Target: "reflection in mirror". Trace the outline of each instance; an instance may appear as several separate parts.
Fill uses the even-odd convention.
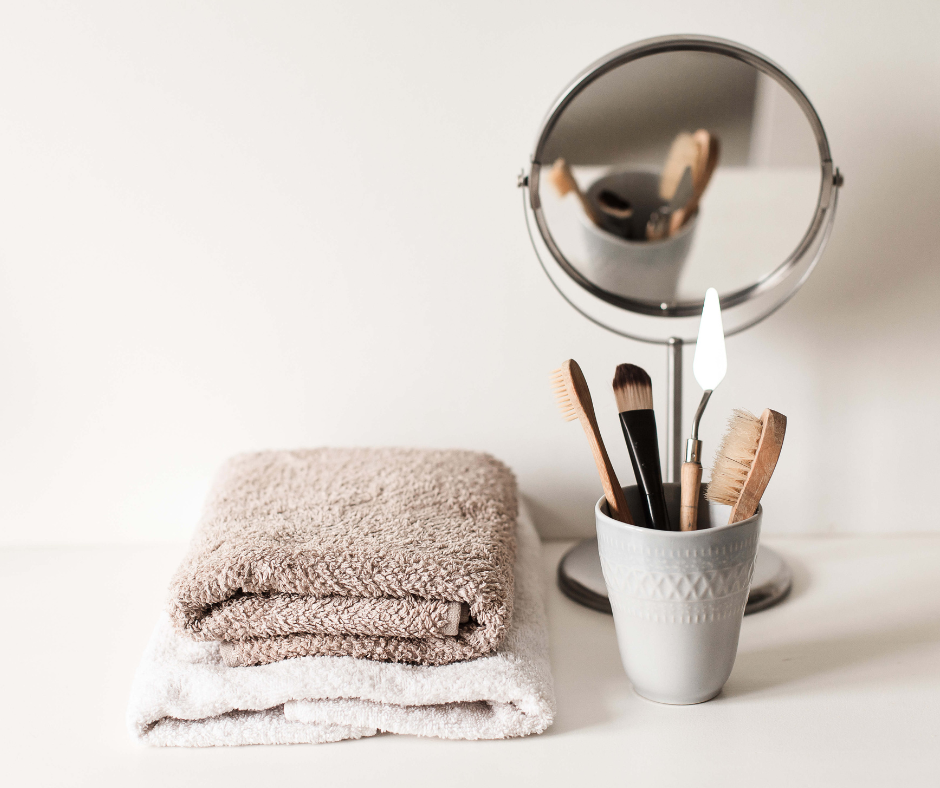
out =
[[[726,297],[764,280],[782,265],[797,248],[814,219],[821,190],[820,154],[813,128],[797,101],[777,82],[741,60],[713,52],[679,51],[651,54],[609,70],[578,92],[557,118],[539,155],[546,175],[539,182],[539,196],[548,231],[570,265],[596,286],[616,295],[657,305],[700,304],[707,287],[714,287]]]

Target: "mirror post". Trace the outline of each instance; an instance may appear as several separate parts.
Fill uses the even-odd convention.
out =
[[[680,470],[683,462],[682,439],[682,369],[683,339],[676,337],[670,337],[667,342],[667,388],[666,449],[666,475],[669,482],[680,483]]]

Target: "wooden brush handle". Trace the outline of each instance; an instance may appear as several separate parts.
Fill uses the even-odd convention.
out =
[[[570,192],[574,192],[580,202],[585,213],[594,224],[601,226],[601,218],[586,195],[580,188],[569,166],[563,158],[559,158],[554,163],[549,173],[549,178],[560,196],[564,196]]]
[[[590,428],[582,422],[589,441],[608,504],[613,518],[628,524],[634,524],[633,518],[601,438],[596,422],[592,422],[592,427]]]
[[[597,424],[592,405],[581,408],[581,423],[590,445],[595,462],[611,512],[611,516],[620,521],[630,524],[635,524],[632,517],[623,492],[608,456]]]
[[[777,464],[785,435],[787,420],[784,415],[767,408],[762,414],[761,419],[763,425],[760,440],[749,472],[741,492],[729,518],[729,524],[742,521],[754,515]]]
[[[606,451],[595,416],[591,395],[586,381],[580,368],[572,358],[562,365],[563,377],[568,377],[565,382],[568,398],[574,407],[585,434],[588,439],[609,507],[613,518],[625,523],[635,524],[621,487]]]
[[[692,531],[697,530],[700,485],[703,471],[701,464],[694,462],[687,462],[682,465],[681,474],[680,531]]]

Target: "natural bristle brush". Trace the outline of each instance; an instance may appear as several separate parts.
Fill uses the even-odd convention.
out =
[[[552,384],[563,418],[567,421],[579,419],[590,444],[595,461],[612,517],[622,522],[630,524],[634,522],[622,490],[605,448],[597,423],[588,386],[579,366],[573,359],[569,359],[557,370],[552,373]]]
[[[769,409],[764,410],[760,418],[743,409],[735,409],[728,425],[728,429],[717,451],[710,481],[705,496],[711,502],[733,506],[728,524],[746,520],[755,513],[776,466],[784,440],[787,420],[784,415]]]

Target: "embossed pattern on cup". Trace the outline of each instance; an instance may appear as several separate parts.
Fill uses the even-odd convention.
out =
[[[757,551],[762,513],[760,509],[752,518],[730,526],[726,524],[730,508],[701,502],[699,528],[696,532],[664,532],[642,527],[643,507],[636,487],[625,487],[625,494],[638,525],[626,525],[607,516],[605,499],[599,501],[595,511],[601,563],[614,616],[621,656],[627,674],[639,694],[654,701],[675,704],[699,703],[716,696],[731,673]],[[670,518],[678,519],[679,485],[666,484],[666,495]]]

